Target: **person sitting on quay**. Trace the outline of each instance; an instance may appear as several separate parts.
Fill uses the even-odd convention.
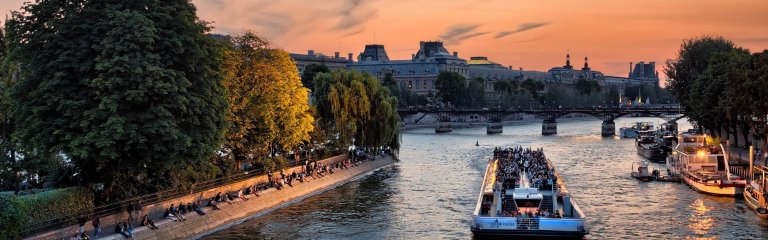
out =
[[[132,232],[133,234],[133,229],[131,223],[127,221],[125,222],[123,222],[123,230],[122,234],[127,238],[131,238],[133,237]]]
[[[186,212],[186,207],[183,203],[179,203],[178,206],[177,213],[180,215],[184,215],[188,212]]]
[[[201,216],[206,214],[203,210],[200,204],[201,203],[200,200],[196,200],[198,201],[194,202],[192,206],[194,211]]]
[[[232,193],[227,193],[229,194],[224,194],[222,197],[223,201],[230,204],[234,204],[233,198],[231,194]]]
[[[242,189],[237,192],[238,198],[242,199],[243,201],[247,201],[250,199],[246,197],[244,193],[243,195],[243,191],[245,190]]]
[[[163,218],[169,219],[174,221],[178,221],[178,219],[171,213],[171,209],[169,208],[167,209],[166,209],[163,215]]]
[[[150,229],[151,229],[155,230],[159,228],[155,225],[153,220],[148,217],[148,214],[145,214],[142,218],[141,222],[141,226],[146,226]]]
[[[211,200],[208,201],[208,206],[210,206],[215,210],[221,210],[218,206],[217,204],[216,197],[212,197]]]
[[[86,233],[88,232],[82,232],[84,233],[80,234],[79,239],[82,240],[89,240],[90,238],[88,234]]]
[[[180,211],[180,209],[182,206],[182,204],[179,204],[179,207],[177,208],[172,205],[171,206],[171,211],[174,215],[175,216],[181,221],[185,221],[186,219]]]

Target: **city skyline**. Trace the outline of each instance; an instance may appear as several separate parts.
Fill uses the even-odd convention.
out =
[[[459,57],[484,56],[505,66],[543,71],[564,64],[566,54],[570,53],[573,65],[582,66],[585,55],[589,57],[591,67],[608,75],[625,76],[629,70],[629,62],[656,62],[661,70],[665,60],[674,57],[683,40],[706,35],[722,36],[732,40],[738,45],[756,51],[763,50],[768,43],[768,13],[768,2],[762,1],[648,1],[626,2],[600,1],[549,1],[545,3],[530,1],[513,2],[488,0],[464,1],[399,1],[391,2],[372,0],[333,0],[313,6],[301,1],[193,0],[202,20],[213,22],[214,33],[233,34],[250,29],[269,39],[272,44],[293,53],[304,53],[308,50],[331,55],[335,52],[360,54],[368,43],[384,44],[391,59],[409,59],[419,48],[419,41],[435,40],[444,41],[448,50],[459,52]],[[0,3],[0,10],[7,12],[18,9],[24,0],[11,0]]]

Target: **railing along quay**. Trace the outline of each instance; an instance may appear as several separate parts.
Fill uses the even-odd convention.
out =
[[[76,224],[78,218],[85,217],[90,221],[90,217],[95,216],[103,217],[125,211],[129,205],[134,205],[145,206],[188,195],[205,191],[226,185],[235,182],[255,177],[267,173],[262,168],[225,177],[219,178],[204,182],[192,184],[191,188],[187,191],[175,189],[158,192],[96,207],[90,210],[68,216],[49,219],[39,224],[31,226],[25,226],[22,232],[22,236],[28,237],[34,234]],[[288,168],[302,166],[308,161],[320,160],[339,155],[347,152],[337,150],[321,156],[310,158],[303,158],[297,161],[295,160],[285,165],[284,168]],[[103,231],[109,231],[104,228]]]

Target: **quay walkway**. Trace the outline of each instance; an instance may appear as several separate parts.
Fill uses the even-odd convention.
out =
[[[144,226],[133,225],[133,237],[137,239],[195,239],[243,222],[249,219],[259,217],[272,211],[301,201],[307,198],[337,187],[396,162],[396,158],[388,155],[385,157],[377,156],[374,161],[364,161],[355,166],[348,169],[335,169],[333,174],[327,174],[323,177],[314,179],[310,177],[303,183],[295,180],[292,187],[286,185],[282,190],[270,189],[258,192],[259,196],[247,195],[248,201],[236,199],[230,204],[223,202],[217,203],[221,210],[214,210],[206,205],[202,208],[206,214],[202,216],[193,212],[185,215],[186,220],[178,222],[162,218],[162,212],[154,211],[149,214],[159,229],[152,230]],[[102,234],[97,237],[93,237],[93,229],[89,220],[85,227],[92,239],[126,239],[122,234],[114,233],[114,224],[100,226]],[[78,231],[78,226],[71,226],[56,232],[68,232],[67,236],[58,235],[42,235],[34,236],[27,239],[60,239],[74,236]],[[163,204],[163,206],[178,202],[173,200]],[[188,196],[183,199],[199,198],[197,196]]]

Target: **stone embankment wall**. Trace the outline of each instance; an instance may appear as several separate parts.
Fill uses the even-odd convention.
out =
[[[247,219],[260,216],[272,210],[286,206],[310,196],[323,192],[353,180],[357,177],[393,163],[395,161],[391,156],[384,157],[378,156],[375,161],[369,161],[347,169],[335,169],[333,174],[328,174],[324,177],[315,179],[310,178],[303,183],[294,180],[293,187],[287,186],[281,190],[271,189],[259,192],[259,197],[252,195],[247,195],[248,201],[237,199],[234,204],[218,203],[222,210],[214,210],[209,207],[203,208],[207,215],[201,216],[193,212],[185,215],[187,221],[177,222],[162,218],[162,213],[172,204],[186,203],[196,201],[200,199],[209,199],[219,192],[226,193],[238,190],[256,183],[268,181],[266,175],[260,176],[226,185],[221,187],[143,207],[143,214],[148,212],[160,230],[151,230],[145,227],[134,225],[134,238],[143,239],[182,239],[202,236],[241,222]],[[126,220],[129,216],[126,212],[101,218],[102,232],[97,239],[125,239],[121,234],[114,234],[115,223]],[[34,236],[28,239],[67,239],[74,236],[78,232],[79,226],[70,226],[68,227]],[[346,159],[345,154],[320,161],[324,163],[333,163]],[[301,171],[301,166],[284,170],[286,174]],[[93,238],[93,229],[89,220],[85,228]]]

